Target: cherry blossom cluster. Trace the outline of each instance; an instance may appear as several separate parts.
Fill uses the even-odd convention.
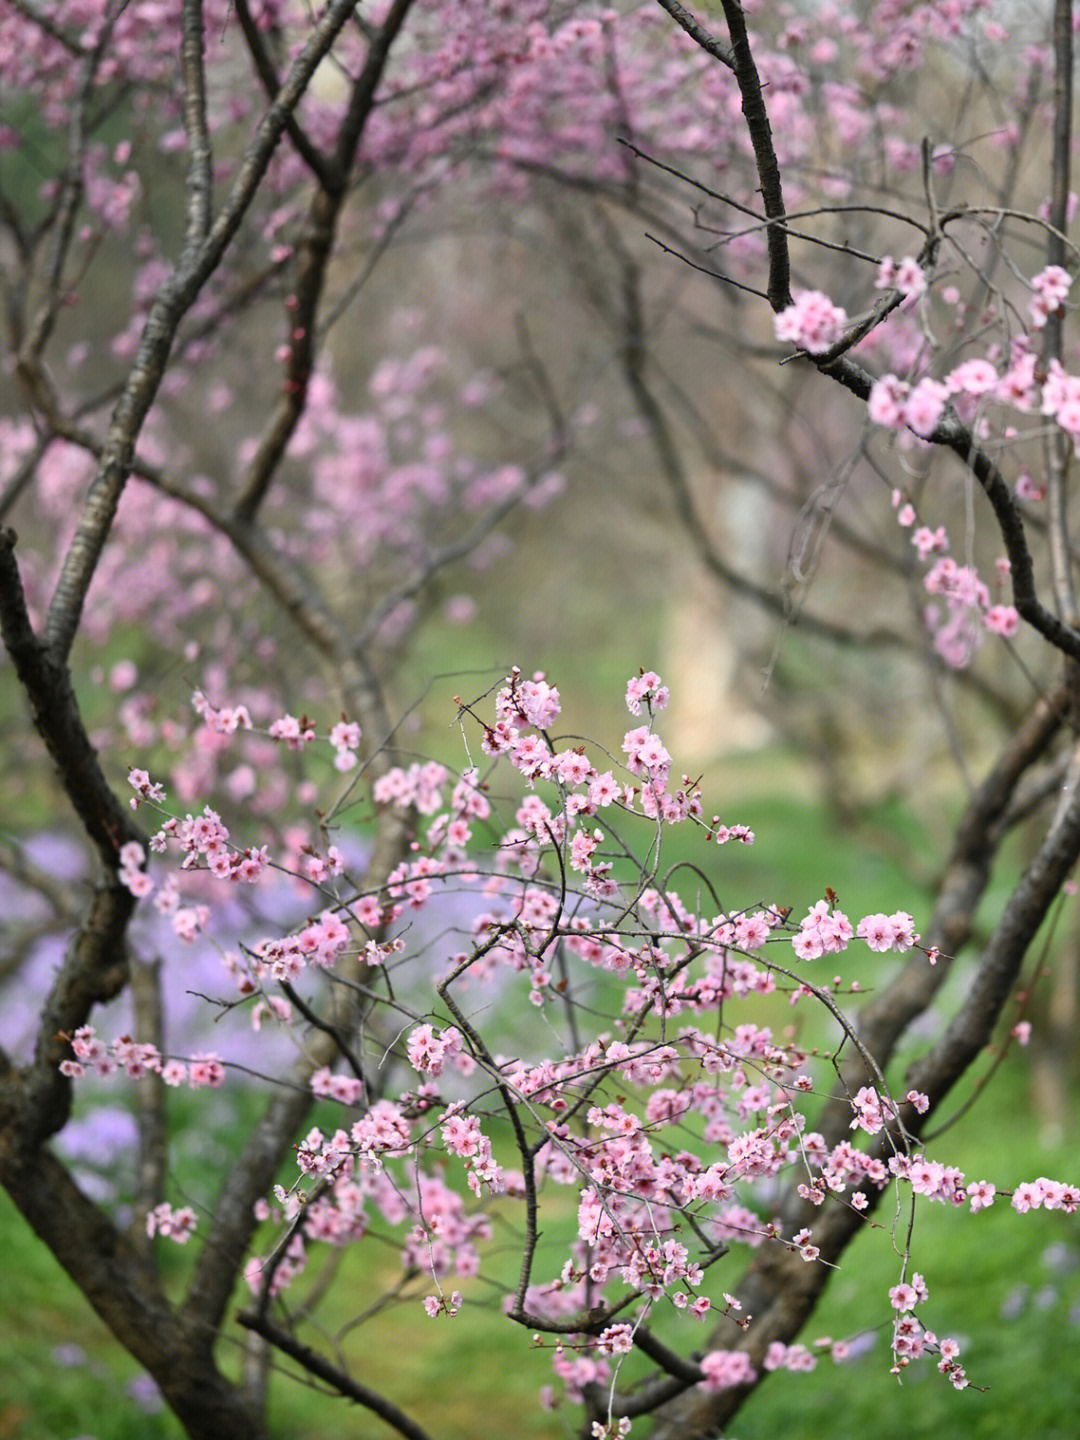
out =
[[[455,1026],[450,1026],[438,1032],[432,1025],[426,1023],[415,1028],[409,1035],[406,1048],[410,1064],[420,1073],[438,1077],[447,1061],[462,1057],[463,1038]],[[468,1067],[470,1059],[466,1054],[464,1058]]]
[[[1076,378],[1067,374],[1058,362],[1053,360],[1040,388],[1035,354],[1027,336],[1017,336],[1011,344],[1008,364],[1001,372],[991,358],[967,358],[955,366],[940,380],[925,375],[913,385],[890,372],[875,379],[868,402],[869,419],[880,425],[897,430],[907,427],[922,438],[931,435],[951,403],[962,420],[973,422],[991,401],[1024,413],[1037,409],[1054,419],[1070,434],[1080,427],[1080,412],[1077,408]]]
[[[1049,317],[1060,312],[1066,303],[1073,279],[1061,266],[1052,265],[1045,268],[1032,278],[1031,284],[1036,296],[1028,307],[1032,328],[1043,329]]]
[[[151,1237],[158,1235],[170,1239],[179,1244],[185,1244],[195,1229],[197,1220],[195,1211],[190,1206],[183,1206],[176,1210],[167,1202],[161,1202],[146,1214],[146,1234]]]
[[[775,316],[774,326],[777,339],[791,342],[813,355],[824,354],[842,338],[847,321],[847,314],[843,308],[836,305],[821,291],[803,291],[795,296],[793,303]]]
[[[136,1042],[129,1034],[121,1034],[108,1043],[98,1037],[93,1026],[84,1025],[70,1038],[74,1059],[65,1059],[60,1066],[61,1073],[70,1078],[81,1078],[87,1074],[106,1079],[122,1072],[132,1079],[139,1079],[147,1075],[158,1075],[164,1084],[174,1087],[187,1083],[192,1090],[205,1087],[218,1088],[224,1083],[225,1071],[219,1056],[211,1053],[199,1054],[187,1062],[162,1056],[155,1045],[148,1042]]]
[[[507,823],[496,814],[492,774],[420,762],[391,770],[372,784],[373,803],[422,817],[412,851],[377,895],[350,889],[341,864],[330,877],[343,888],[300,926],[224,952],[241,998],[288,1023],[292,1005],[276,988],[324,983],[347,953],[370,965],[372,980],[410,954],[409,928],[454,897],[468,900],[455,953],[444,960],[436,1012],[416,1013],[379,1064],[394,1082],[374,1095],[356,1070],[322,1066],[310,1079],[312,1095],[348,1121],[315,1124],[296,1145],[297,1181],[275,1191],[277,1219],[295,1227],[270,1273],[258,1258],[247,1266],[248,1284],[281,1295],[304,1269],[311,1245],[359,1243],[376,1217],[400,1231],[402,1266],[436,1285],[418,1299],[430,1316],[456,1314],[462,1301],[443,1281],[479,1273],[495,1207],[513,1209],[543,1182],[572,1190],[577,1230],[568,1250],[551,1256],[549,1276],[531,1275],[521,1300],[532,1327],[630,1303],[636,1311],[553,1351],[552,1366],[569,1399],[610,1377],[611,1363],[633,1346],[635,1318],[660,1305],[699,1323],[721,1306],[711,1272],[726,1251],[778,1244],[810,1266],[821,1262],[812,1226],[784,1229],[762,1197],[788,1172],[800,1175],[799,1194],[813,1206],[841,1203],[860,1214],[891,1184],[915,1200],[986,1209],[996,1188],[913,1150],[902,1117],[927,1113],[928,1097],[911,1089],[901,1101],[879,1086],[863,1085],[850,1097],[852,1138],[830,1146],[810,1126],[802,1106],[815,1089],[808,1052],[727,1008],[791,981],[769,958],[780,941],[806,963],[849,950],[857,938],[874,954],[904,954],[920,944],[911,913],[871,913],[852,924],[830,890],[795,926],[786,907],[765,904],[732,913],[699,911],[672,887],[625,880],[605,849],[606,829],[645,825],[652,844],[667,824],[694,824],[705,839],[753,839],[747,827],[705,821],[697,789],[670,790],[671,756],[651,724],[669,698],[658,674],[644,670],[626,686],[627,706],[652,718],[623,737],[623,764],[600,773],[583,745],[555,737],[562,702],[555,684],[515,669],[495,695],[493,720],[460,706],[479,725],[481,750],[523,790]],[[608,1029],[555,1057],[546,1053],[550,1022],[538,1032],[540,1048],[488,1054],[479,1027],[486,1008],[522,995],[553,1018],[564,990],[596,975],[618,990]],[[221,1084],[225,1069],[215,1057],[171,1061],[124,1036],[107,1046],[87,1027],[74,1036],[64,1075],[157,1074],[168,1084]],[[228,888],[232,874],[211,862],[231,843],[218,814],[207,806],[161,827],[183,873]],[[954,1385],[964,1378],[953,1351],[919,1326],[903,1280],[889,1298],[899,1313],[892,1352],[897,1366],[934,1352]],[[496,1158],[487,1121],[496,1093],[530,1140],[515,1171]],[[707,1351],[700,1362],[702,1387],[715,1391],[753,1381],[750,1359],[739,1349]],[[1080,1207],[1080,1189],[1042,1178],[1012,1191],[1015,1210]],[[770,1349],[764,1368],[812,1369],[812,1351],[793,1345]],[[131,772],[137,802],[163,806],[165,795],[145,771]],[[130,886],[145,872],[142,846],[125,846],[119,862]],[[499,839],[488,859],[475,850],[472,823],[481,817]],[[324,878],[300,870],[293,882],[325,897]],[[741,1326],[735,1298],[723,1292],[723,1304]],[[480,1009],[460,1008],[470,994]]]
[[[777,1183],[796,1172],[807,1201],[863,1209],[889,1184],[918,1199],[986,1209],[996,1188],[914,1151],[902,1117],[926,1113],[928,1096],[890,1097],[881,1081],[851,1096],[851,1139],[829,1147],[802,1112],[823,1063],[740,1014],[740,1004],[792,983],[776,954],[810,962],[843,952],[903,955],[920,944],[906,910],[851,920],[828,898],[794,926],[788,907],[762,900],[728,910],[664,874],[665,827],[690,823],[716,843],[753,841],[750,828],[706,818],[696,781],[679,775],[655,724],[669,699],[659,674],[642,669],[625,687],[635,726],[607,750],[555,736],[562,700],[546,676],[510,675],[480,733],[485,773],[422,762],[388,771],[372,786],[371,806],[422,818],[406,860],[361,894],[305,768],[323,735],[337,773],[356,771],[361,728],[346,718],[320,728],[305,715],[304,661],[262,629],[252,579],[215,515],[259,472],[266,435],[251,433],[223,465],[187,443],[191,413],[244,417],[244,391],[207,364],[279,330],[254,416],[296,399],[302,412],[264,509],[270,567],[326,587],[388,653],[416,625],[425,575],[447,545],[517,504],[543,504],[562,486],[549,457],[531,468],[461,439],[501,403],[492,372],[461,376],[459,357],[418,338],[340,382],[325,353],[304,370],[310,341],[338,317],[298,318],[311,239],[311,168],[300,145],[283,144],[267,186],[179,337],[85,615],[91,642],[137,626],[202,673],[192,731],[163,717],[134,660],[110,668],[107,723],[128,749],[170,757],[169,791],[179,800],[148,843],[120,846],[116,874],[136,899],[151,899],[183,943],[231,923],[228,901],[258,913],[259,940],[221,947],[224,966],[255,1026],[350,982],[387,1007],[364,1037],[380,1055],[311,1076],[320,1119],[296,1145],[297,1181],[257,1214],[295,1227],[268,1283],[278,1295],[302,1269],[311,1245],[362,1243],[374,1221],[401,1232],[402,1270],[434,1279],[427,1315],[455,1315],[463,1296],[440,1281],[477,1275],[494,1230],[488,1211],[532,1205],[543,1182],[572,1191],[578,1226],[568,1253],[542,1252],[527,1291],[507,1302],[535,1319],[589,1316],[588,1328],[555,1349],[554,1370],[573,1399],[608,1381],[652,1306],[700,1321],[720,1306],[712,1270],[725,1251],[780,1244],[811,1267],[822,1258],[811,1227],[783,1229],[772,1208]],[[641,163],[619,136],[702,171],[754,217],[760,208],[732,78],[649,5],[461,4],[416,6],[384,72],[359,151],[376,184],[351,187],[345,242],[373,253],[441,190],[527,199],[534,172],[637,192]],[[124,258],[132,305],[101,355],[85,340],[48,356],[65,392],[56,404],[98,432],[174,261],[171,235],[154,236],[145,217],[179,213],[176,164],[150,163],[189,148],[172,28],[158,0],[113,6],[15,6],[0,16],[0,84],[18,100],[0,129],[0,148],[43,179],[26,235],[62,216],[74,246],[57,267],[65,304],[99,281],[101,241]],[[931,53],[977,45],[981,66],[1011,66],[998,98],[1018,104],[987,143],[1010,152],[1032,107],[1025,91],[1048,57],[1034,47],[1017,66],[983,0],[927,5],[884,0],[862,16],[834,6],[747,5],[792,214],[844,198],[860,170],[930,185],[979,153],[921,145],[896,96]],[[911,445],[958,416],[983,439],[997,415],[1080,435],[1080,379],[1024,335],[943,361],[932,327],[943,306],[963,324],[964,308],[943,263],[885,256],[874,283],[903,301],[870,344],[887,353],[868,403],[871,419]],[[264,107],[233,5],[206,4],[209,127],[219,204]],[[68,543],[94,462],[75,425],[50,437],[40,415],[0,423],[3,490],[42,440],[31,519]],[[939,652],[961,664],[984,631],[1011,637],[1020,619],[969,566],[951,559],[945,527],[917,526],[911,540],[946,620],[934,623]],[[163,1085],[220,1085],[226,1071],[216,1055],[174,1061],[123,1033],[109,1044],[81,1027],[63,1075],[157,1077]],[[896,1368],[928,1352],[958,1389],[966,1382],[955,1342],[921,1328],[926,1285],[917,1273],[891,1290]],[[822,290],[804,290],[776,320],[776,336],[819,358],[844,339],[849,315]],[[1038,333],[1069,304],[1071,275],[1051,265],[1004,299]],[[285,66],[317,19],[302,0],[260,0],[252,15]],[[334,157],[349,86],[315,85],[297,111],[298,130]],[[337,40],[328,69],[344,80],[367,72],[386,7],[376,3]],[[756,1371],[742,1350],[710,1349],[698,1364],[707,1391],[753,1383]],[[1042,1176],[1011,1191],[1013,1209],[1077,1209],[1077,1188]],[[736,278],[761,259],[766,230],[723,235],[725,268]],[[77,145],[86,115],[130,118],[137,140]],[[196,1217],[162,1203],[147,1215],[147,1232],[186,1241]],[[36,554],[24,566],[33,621],[43,617],[55,576]],[[261,910],[273,878],[304,899],[306,919]],[[492,1115],[515,1126],[520,1172],[497,1162]],[[133,808],[165,806],[165,787],[132,770]],[[771,1346],[762,1368],[810,1369],[811,1350]],[[471,549],[478,567],[498,554],[497,535]],[[488,1043],[502,1014],[514,1015],[499,1052]],[[255,1259],[247,1280],[259,1292],[271,1270]],[[611,1419],[593,1434],[626,1434],[629,1422]],[[168,855],[179,873],[156,878]]]
[[[994,601],[990,588],[972,565],[961,565],[949,554],[950,540],[945,527],[920,525],[912,530],[911,541],[921,562],[931,561],[922,582],[927,593],[945,601],[944,612],[937,606],[929,606],[925,613],[926,623],[934,634],[935,649],[951,667],[966,667],[986,632],[1010,639],[1019,631],[1020,619],[1015,606]],[[895,489],[892,498],[898,524],[905,529],[915,527],[916,510],[900,489]],[[1011,572],[1008,557],[1000,556],[996,563],[997,583],[1002,584]],[[1027,484],[1029,477],[1020,476],[1016,492],[1026,498],[1037,498]]]
[[[791,941],[798,959],[811,960],[846,950],[853,936],[863,939],[870,950],[880,952],[893,951],[903,953],[919,943],[912,916],[906,912],[896,912],[890,916],[878,913],[865,916],[853,928],[847,916],[825,899],[815,903],[800,923],[798,932]]]
[[[484,1211],[469,1211],[462,1196],[447,1184],[443,1169],[423,1170],[416,1165],[411,1131],[420,1118],[415,1109],[409,1115],[395,1103],[379,1099],[347,1132],[340,1129],[329,1135],[317,1127],[309,1131],[297,1148],[297,1164],[302,1175],[330,1182],[329,1188],[316,1195],[304,1208],[304,1231],[293,1234],[284,1264],[273,1273],[272,1294],[280,1294],[305,1268],[310,1242],[340,1246],[360,1240],[367,1233],[373,1212],[392,1228],[406,1227],[401,1250],[402,1267],[426,1274],[437,1282],[452,1274],[465,1277],[477,1274],[480,1264],[479,1245],[492,1239],[492,1226]],[[299,1190],[276,1187],[275,1194],[281,1208],[276,1218],[294,1222],[300,1210]],[[423,1306],[430,1316],[455,1314],[462,1301],[457,1290],[446,1300],[440,1294],[424,1297]],[[458,1142],[479,1175],[484,1145],[459,1137]],[[349,1088],[331,1096],[331,1084],[320,1082],[316,1091],[345,1103],[356,1103],[362,1091]],[[245,1270],[248,1284],[257,1293],[263,1283],[263,1264],[255,1257]],[[275,1220],[273,1209],[264,1202],[259,1209],[259,1219]]]
[[[1050,317],[1063,314],[1073,278],[1061,265],[1048,265],[1027,280],[1029,333],[1017,332],[1009,317],[1019,313],[1020,298],[1006,294],[988,306],[979,320],[991,333],[979,354],[969,345],[945,348],[936,336],[931,304],[953,310],[961,334],[970,320],[956,284],[943,282],[956,271],[939,263],[939,276],[910,254],[898,261],[888,254],[879,262],[875,285],[894,297],[893,313],[859,341],[864,351],[878,351],[886,357],[886,367],[871,384],[866,410],[871,422],[897,433],[904,444],[946,434],[942,427],[959,421],[972,428],[980,442],[996,435],[1009,442],[1018,440],[1017,417],[1041,416],[1073,438],[1080,433],[1080,375],[1071,374],[1058,357],[1039,358],[1037,339]],[[1016,607],[994,597],[971,563],[961,564],[945,553],[949,547],[945,528],[922,525],[911,536],[920,559],[938,557],[923,581],[928,592],[945,603],[926,607],[927,621],[939,654],[954,668],[966,667],[985,632],[1012,639],[1021,627]],[[844,309],[820,291],[798,293],[790,306],[774,317],[776,338],[793,342],[811,356],[823,355],[842,339],[848,321]],[[1037,501],[1046,489],[1023,470],[1015,483],[1018,498]],[[901,525],[914,525],[915,509],[908,499],[895,500]],[[940,353],[953,356],[956,362],[933,374],[930,365]],[[963,265],[974,264],[959,244],[956,251]],[[1007,561],[998,575],[999,586],[1008,576]],[[1000,325],[1002,339],[992,332]]]
[[[875,282],[876,289],[895,289],[907,298],[917,297],[925,293],[927,286],[926,276],[918,261],[913,256],[906,256],[898,262],[890,255],[886,255],[881,260]]]
[[[652,671],[643,671],[639,676],[633,677],[628,681],[625,696],[627,709],[634,715],[640,715],[643,704],[651,715],[665,708],[669,700],[669,691],[667,686],[663,684],[658,674]]]
[[[254,884],[262,877],[269,863],[267,846],[237,848],[230,844],[229,830],[223,823],[219,814],[207,804],[200,815],[187,814],[181,818],[168,816],[150,839],[150,848],[157,853],[163,853],[172,845],[182,853],[182,869],[189,870],[201,865],[218,879]],[[145,852],[139,842],[129,842],[120,851],[118,876],[136,898],[143,898],[154,892],[154,883],[143,867],[146,860]],[[151,800],[157,809],[164,805],[166,797],[163,785],[151,783],[145,771],[134,770],[129,773],[129,783],[136,792],[132,802],[136,806],[140,800]]]
[[[221,706],[214,705],[201,690],[195,690],[191,706],[210,732],[222,736],[234,735],[238,730],[251,731],[255,729],[249,708],[245,703]],[[289,713],[273,718],[266,726],[264,732],[270,739],[282,742],[288,750],[300,751],[316,739],[316,731],[306,716],[299,718]],[[355,753],[362,738],[361,726],[343,717],[329,729],[329,741],[335,752],[335,767],[344,772],[356,765]]]

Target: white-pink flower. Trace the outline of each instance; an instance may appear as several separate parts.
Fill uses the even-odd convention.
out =
[[[874,423],[893,428],[898,428],[906,424],[906,404],[909,392],[909,386],[893,374],[887,374],[874,381],[868,401],[868,416]]]
[[[977,398],[993,391],[999,381],[993,363],[985,359],[973,358],[963,362],[952,370],[946,378],[945,384],[949,393],[961,393]]]
[[[944,410],[948,395],[947,386],[929,377],[925,377],[911,390],[906,403],[906,422],[914,432],[924,438],[931,434],[939,421]]]
[[[889,1289],[889,1298],[892,1305],[896,1310],[902,1313],[912,1310],[918,1301],[918,1297],[913,1286],[906,1283],[901,1283]]]
[[[794,343],[811,354],[821,354],[827,351],[841,339],[848,317],[843,308],[834,305],[827,295],[819,291],[804,291],[796,295],[792,304],[775,316],[774,321],[776,338]]]
[[[987,629],[994,633],[1007,638],[1015,634],[1019,627],[1019,616],[1016,608],[1010,605],[998,604],[990,608],[983,616],[983,622]]]
[[[906,256],[897,263],[891,255],[886,255],[880,263],[875,285],[878,289],[895,288],[907,297],[922,295],[926,291],[927,285],[925,274],[917,260],[911,256]]]
[[[1072,277],[1061,267],[1051,264],[1032,278],[1032,287],[1036,293],[1028,308],[1033,328],[1039,329],[1044,327],[1049,316],[1059,311],[1066,301],[1072,282]]]

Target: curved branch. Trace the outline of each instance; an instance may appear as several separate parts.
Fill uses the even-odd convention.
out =
[[[191,1440],[268,1440],[268,1434],[239,1388],[219,1372],[206,1347],[199,1348],[193,1336],[179,1324],[147,1259],[117,1231],[111,1220],[80,1191],[58,1160],[46,1149],[40,1149],[30,1158],[16,1158],[0,1143],[0,1179],[29,1224],[76,1283],[98,1315],[154,1379]]]
[[[334,1387],[341,1395],[371,1411],[408,1440],[430,1440],[429,1433],[397,1406],[380,1394],[354,1379],[310,1347],[299,1341],[286,1330],[267,1318],[251,1312],[240,1312],[237,1317],[238,1323],[263,1338],[294,1360],[315,1377]]]
[[[1043,605],[1036,591],[1033,558],[1028,544],[1022,515],[998,466],[977,443],[970,429],[959,420],[954,411],[948,410],[926,439],[931,444],[952,451],[978,481],[991,505],[1009,558],[1014,602],[1018,613],[1057,650],[1073,659],[1080,659],[1080,630],[1062,621]],[[861,400],[868,401],[874,378],[863,366],[845,355],[837,359],[815,362],[821,373],[835,380]]]
[[[732,70],[737,67],[732,47],[710,33],[676,0],[657,0],[660,5],[701,48]]]

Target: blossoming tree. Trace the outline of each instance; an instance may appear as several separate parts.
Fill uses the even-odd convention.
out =
[[[247,1335],[253,1357],[278,1353],[410,1438],[429,1433],[393,1396],[393,1379],[364,1373],[304,1331],[311,1257],[393,1234],[417,1325],[468,1325],[474,1276],[489,1279],[522,1346],[550,1353],[556,1400],[580,1406],[582,1434],[715,1435],[767,1372],[814,1364],[799,1335],[837,1260],[882,1203],[987,1208],[996,1186],[924,1151],[920,1136],[1002,1019],[1032,942],[1080,855],[1075,718],[1079,648],[1068,498],[1080,381],[1068,368],[1072,9],[1057,0],[1048,37],[1013,35],[985,0],[808,7],[722,3],[710,18],[680,7],[332,1],[316,11],[288,0],[92,0],[60,10],[14,0],[1,17],[4,307],[18,404],[3,419],[3,531],[0,537],[0,634],[33,727],[12,739],[8,794],[39,819],[49,796],[48,766],[95,859],[92,878],[67,883],[8,841],[4,865],[67,938],[36,999],[29,1045],[0,1071],[0,1179],[22,1213],[194,1436],[266,1436],[264,1363],[234,1374],[217,1353],[223,1335]],[[484,551],[510,514],[551,499],[578,440],[549,374],[520,339],[535,396],[532,441],[510,441],[498,384],[427,334],[362,358],[366,399],[357,404],[346,328],[376,328],[369,281],[413,228],[476,205],[507,215],[555,192],[560,224],[591,243],[572,258],[618,367],[653,472],[668,485],[686,543],[723,582],[830,645],[882,639],[806,602],[827,529],[864,566],[928,598],[909,633],[892,623],[883,638],[1002,702],[980,656],[1020,655],[1029,699],[968,798],[932,912],[846,915],[830,890],[800,918],[785,895],[720,903],[710,870],[716,847],[754,839],[678,768],[662,737],[668,686],[643,664],[624,691],[633,722],[614,755],[565,720],[556,677],[517,669],[456,698],[460,765],[407,755],[387,696],[396,660],[446,575]],[[701,407],[664,381],[643,254],[706,270],[735,312],[717,340],[748,380],[820,408],[822,434],[863,426],[841,483],[820,476],[783,584],[771,585],[717,545],[689,459],[685,426],[723,447]],[[167,1041],[172,994],[155,956],[195,945],[216,956],[214,1007],[252,1031],[266,1105],[199,1208],[171,1190],[169,1096],[240,1083],[240,1066],[210,1038],[182,1050]],[[95,1203],[56,1154],[78,1089],[110,1082],[138,1095],[138,1175],[131,1222]],[[926,1318],[932,1285],[907,1247],[888,1295],[894,1370],[930,1363],[959,1391],[969,1384],[957,1342]],[[1035,850],[975,954],[974,916],[1005,834],[1036,816]],[[818,1055],[773,1036],[755,1005],[779,988],[820,1011],[831,1041]],[[942,1032],[898,1075],[896,1046],[968,949],[965,987]],[[953,134],[924,136],[902,94],[973,77]],[[855,967],[874,954],[905,957],[855,1015],[829,972],[842,952]],[[1069,1179],[997,1177],[1016,1212],[1080,1206]],[[896,543],[874,543],[842,507],[858,472]],[[153,692],[170,665],[194,676],[191,716],[166,713]],[[197,1251],[178,1299],[165,1283],[164,1241]],[[494,1227],[512,1223],[520,1240],[512,1274],[499,1267]],[[672,828],[694,833],[694,866],[667,863]],[[1022,191],[1032,149],[1049,181],[1046,198]],[[128,1021],[107,1030],[98,1011],[126,994]],[[575,1216],[570,1235],[546,1241],[547,1214]],[[93,700],[95,666],[118,699]],[[378,1326],[382,1292],[356,1306]]]

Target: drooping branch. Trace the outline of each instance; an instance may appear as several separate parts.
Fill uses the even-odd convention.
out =
[[[1054,117],[1051,162],[1050,219],[1054,228],[1047,237],[1047,265],[1063,267],[1067,259],[1063,233],[1069,224],[1071,152],[1072,148],[1073,18],[1071,0],[1054,0]],[[1045,443],[1049,525],[1049,555],[1058,616],[1072,625],[1078,620],[1068,522],[1068,472],[1073,445],[1059,427],[1054,427]],[[1044,365],[1048,370],[1052,361],[1062,361],[1065,314],[1060,306],[1047,316],[1042,355]]]
[[[1010,561],[1014,603],[1019,614],[1055,648],[1074,659],[1080,659],[1080,630],[1047,609],[1039,599],[1035,585],[1034,566],[1021,514],[997,465],[950,408],[926,438],[931,444],[951,450],[978,481],[991,504]],[[779,169],[759,75],[746,31],[741,7],[736,0],[722,0],[734,47],[735,69],[744,115],[751,140],[767,221],[781,221],[785,219]],[[769,279],[768,299],[775,312],[790,305],[788,241],[784,223],[772,223],[768,232]],[[847,354],[808,358],[820,371],[866,402],[873,386],[873,375]]]

